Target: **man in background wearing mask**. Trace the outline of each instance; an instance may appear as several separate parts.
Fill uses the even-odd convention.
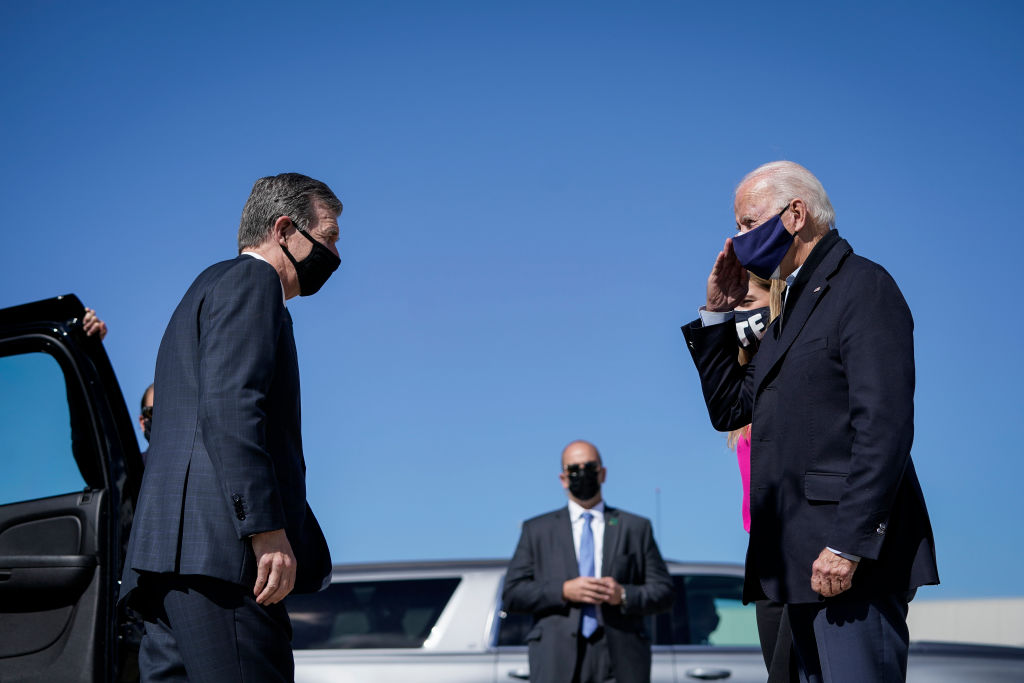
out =
[[[650,521],[604,504],[600,490],[607,474],[596,447],[585,441],[573,441],[562,452],[561,484],[568,491],[568,506],[526,521],[505,581],[502,597],[504,610],[533,614],[535,627],[528,633],[530,680],[541,683],[645,683],[650,681],[651,658],[650,641],[643,636],[643,616],[670,609],[674,596],[673,583],[653,537]]]
[[[143,681],[293,681],[290,621],[282,601],[291,591],[314,592],[330,580],[331,561],[323,534],[306,501],[305,466],[301,442],[298,365],[287,298],[316,293],[340,263],[336,244],[341,203],[327,185],[299,174],[288,173],[257,180],[244,208],[238,235],[239,256],[207,268],[193,283],[174,312],[160,344],[154,377],[162,395],[159,418],[152,423],[150,449],[123,570],[121,597],[142,614],[147,626],[138,657]]]
[[[911,314],[897,285],[882,267],[857,255],[834,228],[834,210],[820,182],[806,169],[792,162],[771,162],[751,172],[735,190],[736,237],[726,240],[707,281],[707,303],[683,332],[698,371],[713,427],[726,432],[751,422],[750,524],[744,592],[745,602],[768,598],[786,604],[802,679],[814,682],[905,681],[909,638],[906,623],[908,604],[918,586],[938,583],[932,530],[910,452],[913,434],[914,358]],[[738,364],[732,312],[747,293],[746,269],[759,276],[786,279],[782,313],[768,326],[756,355],[746,367]]]
[[[145,390],[140,403],[140,414],[138,418],[139,425],[143,432],[143,435],[148,444],[151,440],[151,436],[153,409],[154,385],[150,384]],[[148,454],[148,446],[147,450],[141,453],[144,465]]]

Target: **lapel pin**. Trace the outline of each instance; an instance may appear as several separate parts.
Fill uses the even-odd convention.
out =
[[[617,525],[618,521],[618,517],[611,517],[608,521],[609,526],[612,526]]]
[[[821,289],[820,285],[813,290],[813,293],[816,293],[820,291]]]

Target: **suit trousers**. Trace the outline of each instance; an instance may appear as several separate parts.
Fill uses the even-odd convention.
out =
[[[914,596],[911,592],[885,595],[858,600],[840,600],[811,604],[788,604],[787,610],[800,669],[800,680],[805,683],[893,683],[906,681],[909,634],[906,622],[909,600]]]
[[[785,606],[781,603],[768,599],[764,599],[755,602],[755,608],[758,632],[764,660],[769,675],[766,683],[799,683],[799,674],[796,658],[793,652],[791,630]]]
[[[607,642],[604,636],[604,629],[599,627],[590,638],[585,638],[580,634],[577,638],[577,650],[576,663],[572,683],[615,683],[615,679],[612,675],[611,670],[610,657]]]
[[[137,589],[139,608],[143,615],[146,631],[140,647],[139,662],[143,683],[187,682],[194,683],[254,683],[294,681],[294,665],[291,647],[291,624],[283,603],[266,606],[257,604],[250,588],[208,577],[149,574],[143,576]]]

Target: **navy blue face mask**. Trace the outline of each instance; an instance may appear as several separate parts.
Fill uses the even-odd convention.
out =
[[[777,271],[793,242],[793,235],[788,232],[782,222],[781,215],[790,208],[788,204],[780,213],[754,229],[748,231],[732,238],[732,243],[736,256],[745,269],[764,279],[777,278]]]

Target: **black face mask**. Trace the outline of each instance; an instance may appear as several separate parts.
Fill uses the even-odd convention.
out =
[[[300,290],[300,296],[308,296],[316,293],[340,265],[340,258],[329,249],[313,238],[304,230],[297,231],[311,242],[313,246],[309,254],[301,261],[296,261],[285,245],[280,246],[295,268]]]
[[[148,443],[150,440],[151,433],[152,419],[150,418],[143,418],[143,433],[146,440]]]
[[[586,501],[592,499],[600,492],[599,475],[601,466],[596,462],[590,462],[583,465],[571,465],[566,468],[569,484],[569,491],[577,500]]]
[[[756,351],[769,323],[770,313],[769,306],[743,311],[738,310],[734,311],[738,342],[740,346]]]

